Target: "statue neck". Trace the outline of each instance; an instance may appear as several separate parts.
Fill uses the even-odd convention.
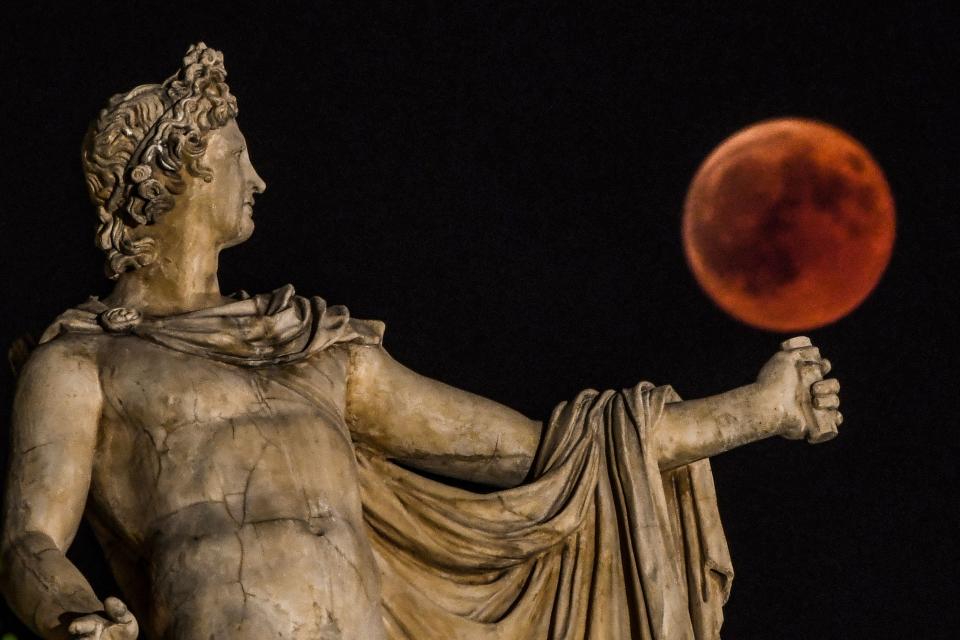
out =
[[[157,260],[135,271],[125,273],[120,276],[112,293],[103,301],[109,306],[135,307],[147,315],[169,315],[217,306],[230,301],[221,294],[217,272],[220,247],[194,236],[172,242],[158,237]]]

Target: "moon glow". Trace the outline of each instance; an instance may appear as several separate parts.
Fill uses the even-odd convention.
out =
[[[799,119],[781,119],[762,122],[742,130],[721,143],[700,166],[688,190],[683,213],[683,241],[687,260],[699,284],[714,302],[733,317],[754,327],[782,332],[813,329],[834,322],[851,312],[872,292],[890,259],[895,235],[895,211],[889,187],[879,166],[862,145],[841,130],[821,122]]]

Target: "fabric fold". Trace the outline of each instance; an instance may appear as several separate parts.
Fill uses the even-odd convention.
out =
[[[120,334],[132,334],[176,351],[211,358],[237,366],[252,367],[284,364],[297,361],[337,343],[380,344],[385,328],[383,322],[351,318],[346,307],[338,305],[329,307],[321,297],[307,298],[295,295],[293,287],[289,284],[270,293],[249,297],[216,307],[180,314],[157,317],[145,316],[133,309],[111,308],[95,298],[62,314],[41,336],[41,344],[65,333],[95,333],[103,331]]]
[[[365,516],[381,568],[388,629],[392,640],[427,638],[525,640],[718,638],[723,606],[733,572],[719,520],[708,460],[661,474],[649,444],[665,402],[680,400],[671,388],[644,383],[623,392],[583,391],[575,400],[558,406],[546,428],[530,482],[515,488],[486,494],[474,493],[423,478],[363,449],[358,451]]]

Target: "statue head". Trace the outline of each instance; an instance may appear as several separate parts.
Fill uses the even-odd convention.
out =
[[[265,186],[250,164],[242,135],[236,125],[237,103],[225,81],[226,74],[222,54],[201,42],[189,48],[180,70],[161,84],[140,85],[129,92],[113,96],[88,131],[83,144],[82,161],[89,194],[100,216],[95,243],[107,254],[106,275],[115,280],[121,273],[142,267],[156,260],[156,243],[146,228],[157,223],[174,208],[178,198],[194,198],[187,190],[210,191],[208,201],[229,191],[226,202],[209,205],[208,209],[218,216],[234,215],[235,221],[197,220],[197,224],[228,224],[235,228],[223,232],[225,247],[246,239],[252,231],[252,194],[262,192]]]

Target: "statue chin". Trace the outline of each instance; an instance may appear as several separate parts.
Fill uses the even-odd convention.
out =
[[[255,224],[249,214],[245,213],[240,223],[236,234],[232,239],[228,240],[222,245],[224,249],[233,247],[243,243],[251,238],[255,229]]]

